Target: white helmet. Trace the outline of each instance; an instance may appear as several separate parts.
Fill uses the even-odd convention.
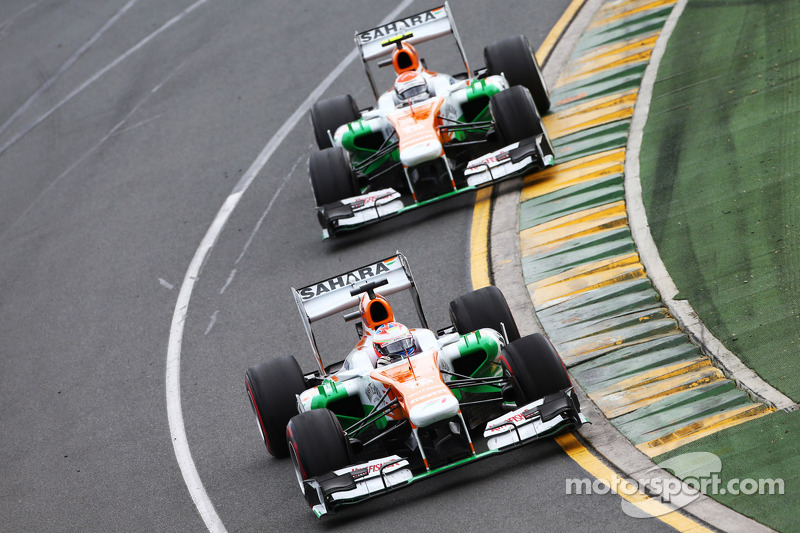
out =
[[[407,71],[400,74],[397,78],[394,87],[397,96],[401,102],[406,102],[410,103],[417,102],[428,99],[430,96],[428,89],[427,83],[424,77],[420,72],[414,71]]]

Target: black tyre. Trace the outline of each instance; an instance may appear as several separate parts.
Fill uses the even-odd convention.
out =
[[[561,359],[550,341],[539,332],[514,341],[505,347],[501,357],[501,361],[506,371],[511,376],[517,404],[521,405],[529,403],[548,395],[556,393],[571,386],[571,382]]]
[[[290,419],[297,414],[297,396],[307,388],[301,369],[293,356],[283,356],[250,368],[246,372],[245,381],[248,394],[263,439],[269,453],[275,457],[287,457],[288,449],[285,438],[286,427]]]
[[[504,325],[508,343],[520,338],[517,326],[502,292],[496,286],[488,286],[461,296],[451,301],[449,306],[451,320],[459,334],[465,334],[481,328],[491,328],[502,333]]]
[[[484,48],[484,57],[489,75],[503,74],[510,86],[520,85],[526,87],[530,92],[540,115],[544,115],[550,108],[549,92],[546,86],[545,81],[529,40],[524,35],[518,35],[501,40]]]
[[[357,120],[361,117],[355,101],[350,95],[343,95],[317,102],[310,108],[310,115],[316,141],[319,148],[323,149],[332,147],[328,131],[333,135],[338,128],[343,125]]]
[[[298,480],[302,489],[302,481],[324,474],[351,464],[352,460],[352,454],[349,442],[343,431],[337,418],[330,410],[322,408],[304,412],[297,415],[290,420],[286,430],[286,437]]]
[[[528,90],[521,86],[514,86],[493,96],[490,101],[490,110],[495,122],[496,128],[505,144],[511,144],[543,133],[544,129],[541,120]]]
[[[334,147],[311,153],[308,164],[308,170],[317,206],[320,206],[358,195],[360,191],[354,171],[350,163],[349,155],[345,149],[340,147]]]

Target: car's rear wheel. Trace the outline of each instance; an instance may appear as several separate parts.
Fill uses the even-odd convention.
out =
[[[549,340],[540,333],[536,333],[519,339],[511,343],[504,348],[501,357],[501,362],[506,373],[510,376],[515,395],[517,405],[523,405],[571,387],[571,382],[562,360]]]
[[[286,430],[286,437],[298,482],[303,488],[303,480],[313,478],[349,465],[352,461],[352,453],[348,439],[344,434],[338,419],[330,410],[322,408],[304,412],[297,415],[290,420]]]
[[[319,148],[322,149],[333,147],[328,132],[333,135],[338,128],[343,125],[357,120],[360,116],[358,108],[354,99],[348,94],[320,101],[312,105],[310,111],[310,115],[316,141]]]
[[[528,90],[521,86],[514,86],[493,96],[490,101],[490,110],[495,122],[497,130],[504,143],[509,144],[542,134],[544,130],[541,120]]]
[[[521,34],[501,40],[484,48],[484,55],[488,73],[492,75],[503,74],[510,86],[520,85],[526,87],[530,92],[540,115],[544,115],[550,109],[550,101],[548,89],[532,47],[528,39]]]
[[[360,193],[355,172],[350,162],[349,153],[342,147],[332,147],[311,154],[308,164],[308,170],[317,206],[324,205],[357,195]]]
[[[503,294],[497,286],[487,286],[461,296],[451,301],[449,307],[451,320],[459,334],[466,334],[481,328],[491,328],[502,333],[504,326],[507,337],[506,342],[512,342],[520,337],[519,331]]]
[[[302,371],[293,356],[282,356],[250,368],[246,371],[245,382],[249,398],[258,423],[259,430],[269,453],[275,457],[287,457],[288,449],[285,438],[286,426],[290,419],[297,414],[297,402],[296,395],[304,391],[306,386]]]

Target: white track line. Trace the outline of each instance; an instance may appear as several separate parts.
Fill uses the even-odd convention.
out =
[[[0,128],[0,135],[6,132],[11,125],[37,98],[51,87],[88,49],[93,44],[123,15],[139,0],[131,0],[119,10],[87,41],[65,61],[55,74],[48,79],[32,94],[28,98],[17,111],[12,114]]]
[[[150,34],[120,56],[90,77],[51,108],[32,122],[26,125],[18,134],[14,136],[0,147],[0,156],[19,140],[46,119],[97,80],[124,60],[147,44],[167,29],[178,22],[195,9],[209,0],[198,0]]]
[[[180,288],[172,319],[166,363],[166,394],[167,412],[174,451],[186,485],[201,517],[210,532],[223,532],[227,531],[208,496],[200,478],[189,448],[182,412],[180,392],[180,375],[181,347],[190,298],[203,266],[227,221],[244,193],[275,151],[310,108],[358,55],[354,48],[311,93],[271,138],[237,184],[222,206],[202,240],[188,268]],[[414,0],[403,0],[380,24],[385,24],[396,18]],[[277,196],[279,189],[272,198]]]

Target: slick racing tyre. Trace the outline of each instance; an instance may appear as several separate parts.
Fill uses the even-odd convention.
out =
[[[332,136],[340,126],[357,120],[361,117],[358,108],[353,98],[349,95],[339,96],[317,102],[310,108],[310,115],[316,141],[319,149],[323,149],[333,147],[328,133],[329,130]]]
[[[303,489],[303,480],[313,478],[349,465],[352,461],[352,454],[349,442],[343,431],[337,418],[329,409],[321,408],[301,413],[295,416],[290,420],[286,430],[286,438],[299,484]]]
[[[349,155],[345,149],[340,147],[334,147],[311,153],[308,164],[308,170],[317,206],[321,206],[360,194],[355,173],[350,163]]]
[[[496,94],[490,99],[490,110],[495,122],[496,128],[501,138],[506,145],[544,133],[544,129],[539,115],[534,104],[529,91],[523,86],[515,86]]]
[[[520,85],[526,87],[530,92],[540,115],[544,115],[550,108],[549,92],[529,40],[524,35],[518,35],[501,40],[484,48],[484,57],[489,75],[503,74],[510,86]]]
[[[550,341],[540,333],[536,333],[517,340],[506,346],[503,350],[501,360],[505,372],[510,376],[515,395],[517,406],[532,402],[570,387],[571,382],[561,359]]]
[[[250,368],[246,371],[245,380],[248,395],[263,439],[269,453],[275,457],[287,457],[288,449],[285,438],[286,427],[290,419],[297,414],[297,395],[305,390],[306,386],[302,371],[293,356],[283,356]]]
[[[451,321],[460,335],[466,334],[481,328],[491,328],[502,333],[504,325],[507,336],[506,341],[510,343],[520,337],[517,326],[502,292],[496,286],[488,286],[461,296],[451,301],[449,306]]]

